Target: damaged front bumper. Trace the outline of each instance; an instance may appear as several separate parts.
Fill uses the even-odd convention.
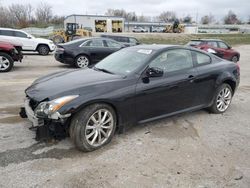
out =
[[[19,115],[23,118],[28,118],[28,120],[32,123],[32,127],[30,127],[31,130],[35,130],[36,131],[36,135],[35,139],[38,141],[45,141],[51,139],[62,139],[68,136],[68,126],[69,118],[71,114],[61,115],[58,111],[57,113],[58,119],[54,119],[42,118],[36,117],[35,113],[30,104],[30,99],[26,98],[24,103],[24,107],[21,107]]]

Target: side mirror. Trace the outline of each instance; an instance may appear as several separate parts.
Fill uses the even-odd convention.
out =
[[[32,39],[32,37],[30,36],[26,37],[29,39]]]
[[[233,47],[229,46],[228,45],[228,49],[231,49]]]
[[[150,67],[152,68],[148,68],[146,72],[147,76],[150,77],[162,77],[164,73],[164,72],[161,68],[155,67]]]

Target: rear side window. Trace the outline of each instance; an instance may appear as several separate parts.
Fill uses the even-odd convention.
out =
[[[110,40],[105,40],[107,45],[107,47],[114,48],[119,48],[122,46],[118,43]]]
[[[187,45],[194,46],[200,45],[202,42],[203,41],[194,40],[193,41],[189,41]]]
[[[211,63],[211,59],[210,56],[207,55],[199,52],[193,52],[194,56],[196,60],[196,62],[198,65],[202,65]]]
[[[133,44],[137,44],[139,42],[134,38],[129,38],[129,42]]]
[[[128,38],[126,37],[118,37],[114,40],[118,40],[116,41],[127,43],[128,42]]]
[[[27,35],[25,33],[17,31],[15,31],[15,35],[16,37],[27,38]]]
[[[8,30],[0,30],[0,35],[9,36],[14,36],[14,31]]]
[[[103,40],[99,40],[93,39],[88,41],[82,46],[84,46],[99,47],[104,47]]]

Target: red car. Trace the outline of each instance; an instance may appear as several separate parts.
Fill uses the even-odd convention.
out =
[[[235,63],[239,61],[240,57],[240,53],[235,50],[230,46],[228,44],[221,40],[217,39],[198,39],[196,40],[191,40],[187,45],[212,53],[224,59],[235,62]]]
[[[0,72],[7,72],[11,70],[13,66],[15,61],[21,61],[23,57],[22,52],[22,46],[19,44],[13,44],[6,42],[0,41]]]

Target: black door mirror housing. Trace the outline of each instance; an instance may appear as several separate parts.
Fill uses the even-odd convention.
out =
[[[150,77],[162,77],[164,73],[163,69],[156,67],[150,67],[152,68],[148,68],[146,72],[147,76]]]

